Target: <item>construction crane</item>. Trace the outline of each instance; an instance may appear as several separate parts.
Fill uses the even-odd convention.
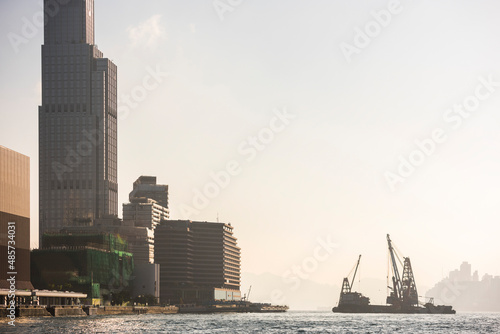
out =
[[[396,253],[389,235],[387,233],[387,239],[391,265],[392,263],[392,287],[388,286],[391,291],[390,295],[387,298],[387,304],[391,304],[399,307],[418,306],[418,295],[415,281],[412,269],[411,262],[409,257],[403,257],[404,261],[403,266],[403,272],[402,277],[400,276],[396,259],[401,263],[400,256]]]
[[[339,302],[339,306],[351,305],[365,306],[369,304],[369,298],[365,297],[360,293],[356,292],[352,292],[352,287],[354,283],[359,266],[361,257],[361,255],[359,255],[358,259],[355,265],[351,271],[348,276],[343,279],[342,289],[340,295]],[[354,270],[354,273],[351,282],[349,282],[349,277]]]
[[[250,285],[248,292],[243,296],[242,301],[248,301],[249,299],[250,294],[252,286]]]
[[[361,255],[359,255],[357,262],[355,266],[354,273],[351,283],[349,283],[349,281],[348,277],[346,277],[343,279],[342,294],[349,293],[351,293],[352,286],[353,286],[356,275],[359,265],[361,257]],[[351,274],[349,272],[349,274],[348,276]],[[351,272],[352,274],[352,269]]]

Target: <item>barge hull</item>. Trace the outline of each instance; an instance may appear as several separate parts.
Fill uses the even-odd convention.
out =
[[[331,310],[335,313],[379,313],[402,314],[455,314],[456,312],[451,307],[447,306],[437,305],[439,306],[430,305],[426,305],[426,307],[417,307],[397,308],[391,305],[343,305],[339,307],[335,307]]]

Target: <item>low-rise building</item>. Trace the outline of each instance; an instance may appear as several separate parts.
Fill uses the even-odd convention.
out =
[[[131,282],[134,266],[132,254],[128,250],[126,241],[112,234],[101,233],[85,234],[43,234],[43,249],[32,250],[31,273],[32,282],[39,289],[79,291],[88,295],[88,304],[107,304],[112,303],[122,294],[127,300],[131,292]]]

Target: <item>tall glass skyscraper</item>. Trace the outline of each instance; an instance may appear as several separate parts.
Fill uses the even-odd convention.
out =
[[[42,47],[42,104],[39,108],[39,198],[40,240],[44,232],[57,231],[62,227],[80,225],[92,225],[93,220],[118,213],[117,184],[117,68],[109,59],[105,59],[95,44],[94,33],[94,0],[68,0],[62,1],[44,0],[45,14],[44,43]]]

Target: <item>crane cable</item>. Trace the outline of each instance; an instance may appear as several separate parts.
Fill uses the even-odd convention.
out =
[[[350,271],[347,277],[350,278],[351,276],[351,275],[355,269],[357,264],[356,262]]]
[[[391,259],[390,258],[390,251],[388,248],[387,253],[387,273],[386,280],[387,278],[386,285],[386,290],[388,296],[389,294],[389,281],[390,267],[391,269],[390,263]]]
[[[358,288],[359,290],[357,291],[361,291],[361,270],[362,269],[358,268]]]
[[[399,262],[402,268],[403,267],[404,267],[403,263],[400,258],[400,254],[402,258],[405,258],[403,254],[397,247],[391,239],[392,246],[395,251],[394,254],[395,252],[396,257]]]

